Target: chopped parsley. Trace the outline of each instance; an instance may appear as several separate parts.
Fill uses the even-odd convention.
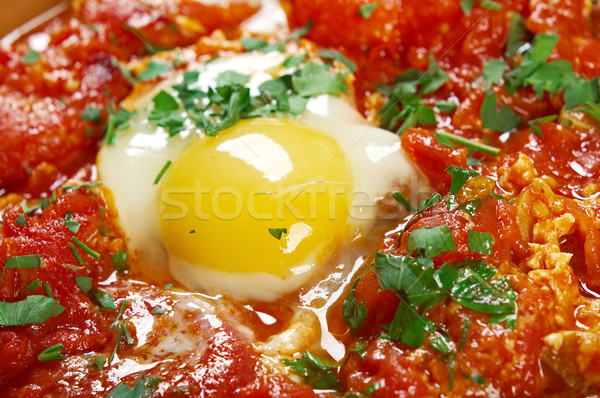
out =
[[[493,84],[499,84],[501,81],[505,70],[507,66],[506,61],[494,59],[487,62],[482,72],[482,76],[486,81],[486,85],[485,90],[488,91],[490,90]]]
[[[241,43],[244,49],[248,51],[252,51],[260,49],[265,49],[268,45],[269,44],[262,39],[258,38],[247,37],[245,37],[241,39]]]
[[[118,324],[122,317],[124,313],[128,303],[127,300],[123,300],[118,314],[117,315],[117,316],[113,322],[110,326],[111,330],[112,329]]]
[[[27,222],[24,214],[20,214],[16,217],[15,222],[16,224],[20,226],[26,226]]]
[[[440,68],[432,54],[430,54],[429,65],[427,72],[409,69],[394,79],[394,84],[387,86],[380,85],[376,90],[389,98],[388,102],[379,110],[381,127],[400,134],[409,128],[421,125],[436,125],[435,112],[421,100],[421,96],[434,92],[444,85],[448,79],[448,75]]]
[[[87,246],[81,241],[75,237],[73,236],[70,240],[84,252],[92,257],[96,259],[100,259],[100,253],[96,252]]]
[[[331,59],[336,60],[342,63],[348,69],[353,72],[357,70],[357,66],[356,63],[349,59],[340,52],[336,50],[332,49],[325,49],[318,52],[319,57],[323,59]]]
[[[483,102],[480,112],[480,116],[484,127],[497,132],[507,132],[513,130],[521,123],[522,119],[509,107],[503,104],[502,103],[498,109],[496,95],[490,92]]]
[[[81,225],[82,224],[76,223],[78,222],[73,221],[73,217],[74,213],[75,212],[71,211],[67,213],[66,214],[64,218],[64,222],[69,231],[73,233],[77,233],[78,232]]]
[[[412,205],[409,200],[404,197],[400,192],[394,192],[393,194],[392,192],[392,197],[399,203],[408,211],[410,212],[414,212],[417,210]]]
[[[354,291],[349,293],[349,294],[343,304],[342,311],[343,320],[346,325],[352,330],[357,329],[363,325],[368,315],[368,311],[364,302],[358,302]]]
[[[35,269],[42,269],[42,261],[40,255],[34,254],[36,255],[24,255],[20,256],[8,257],[5,263],[2,274],[0,276],[0,281],[2,281],[4,277],[6,269],[20,269],[24,268]]]
[[[41,295],[29,295],[24,300],[13,302],[0,301],[0,326],[24,326],[32,324],[40,324],[52,317],[60,314],[66,309],[53,298]]]
[[[452,251],[456,250],[456,245],[451,231],[448,225],[442,225],[440,226],[430,228],[426,227],[415,230],[408,235],[407,246],[407,251],[409,256],[415,254],[419,255],[421,253],[428,258],[432,258],[444,252]]]
[[[546,116],[534,119],[533,119],[527,122],[532,132],[537,136],[541,137],[542,135],[542,131],[540,127],[540,125],[546,123],[555,121],[557,119],[558,115],[548,115],[550,116]]]
[[[173,163],[169,160],[167,160],[167,161],[163,167],[158,174],[153,183],[153,185],[157,185],[159,183],[163,176],[171,165]]]
[[[380,5],[377,1],[376,3],[372,3],[366,4],[359,6],[358,11],[358,15],[364,19],[369,19],[374,11]]]
[[[75,281],[78,286],[83,293],[86,294],[91,291],[92,285],[92,278],[88,277],[80,276],[76,277],[75,276]]]
[[[115,254],[111,255],[114,268],[119,274],[123,274],[127,272],[129,268],[127,265],[128,257],[126,252],[124,251],[120,251]]]
[[[62,355],[62,349],[64,349],[64,344],[58,343],[46,349],[39,354],[38,355],[38,360],[42,362],[55,361],[59,361],[63,360],[67,358],[66,356]]]
[[[301,54],[303,55],[293,56],[287,57],[282,64],[283,67],[288,68],[293,68],[297,67],[303,63],[307,58],[306,54]]]
[[[332,73],[329,66],[309,61],[303,68],[263,83],[259,88],[259,95],[252,97],[247,86],[249,76],[232,71],[226,71],[219,75],[215,85],[210,87],[205,91],[193,88],[199,77],[199,72],[185,72],[182,83],[172,86],[177,94],[173,95],[161,90],[153,99],[154,106],[148,117],[148,122],[165,129],[172,137],[187,128],[194,127],[200,129],[208,136],[214,136],[223,130],[231,127],[242,119],[289,114],[298,115],[303,112],[310,97],[323,94],[337,95],[347,90],[344,81],[345,75],[338,72]],[[341,54],[331,53],[331,56],[341,60]]]
[[[494,1],[487,0],[483,0],[481,3],[481,7],[487,9],[494,11],[498,11],[502,8],[501,4]]]
[[[124,383],[119,384],[107,394],[105,398],[139,398],[152,397],[155,391],[157,390],[160,379],[156,377],[147,377],[143,374],[136,382],[134,386],[130,387]]]
[[[104,109],[100,107],[97,107],[90,105],[85,108],[85,109],[80,115],[84,121],[91,122],[95,124],[100,124],[101,122],[101,117],[104,112]]]
[[[30,65],[35,63],[39,61],[40,57],[39,53],[35,51],[30,49],[21,59],[21,63],[25,65]]]
[[[76,260],[79,265],[81,265],[88,264],[85,261],[74,246],[70,246],[69,248]]]
[[[474,152],[479,151],[479,152],[491,155],[496,155],[500,153],[500,149],[498,148],[476,142],[454,134],[441,131],[437,131],[435,134],[437,139],[440,144],[449,146],[451,146],[444,142],[448,141],[451,144],[458,144],[467,147],[470,151]]]
[[[506,55],[509,57],[514,57],[521,53],[526,45],[525,41],[526,33],[527,33],[525,21],[519,12],[515,12],[512,17],[507,39],[506,50]]]
[[[152,60],[144,71],[137,76],[137,81],[148,81],[153,80],[156,78],[169,72],[169,67],[164,61]]]
[[[476,230],[468,230],[468,238],[469,250],[476,253],[487,255],[491,255],[493,250],[493,245],[494,243],[492,235],[488,233],[475,231]]]
[[[101,354],[96,357],[96,358],[93,362],[85,366],[89,368],[95,366],[98,370],[102,371],[104,367],[106,361],[105,357]]]
[[[117,311],[117,309],[113,298],[109,294],[102,290],[98,289],[93,289],[90,294],[92,301],[101,308],[110,310]]]
[[[107,145],[115,145],[118,133],[128,128],[129,124],[128,121],[134,116],[138,114],[135,111],[131,112],[123,108],[117,111],[115,104],[111,102],[108,107],[109,113],[109,118],[104,130],[104,134]]]
[[[103,184],[100,182],[90,182],[92,183],[87,183],[72,185],[66,185],[62,188],[66,191],[72,190],[73,189],[77,189],[92,188],[101,186]]]
[[[268,230],[270,234],[274,237],[280,241],[283,235],[288,233],[288,232],[287,228],[269,228]]]
[[[35,280],[29,284],[27,289],[28,291],[28,293],[30,293],[37,288],[42,286],[42,285],[39,279],[37,279]]]
[[[330,389],[338,391],[342,389],[342,385],[336,376],[336,372],[340,365],[336,362],[328,358],[316,355],[306,351],[299,357],[294,360],[282,360],[283,363],[291,368],[292,372],[306,377],[305,382],[308,385],[316,389]]]

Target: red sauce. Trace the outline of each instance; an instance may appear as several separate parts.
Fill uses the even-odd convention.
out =
[[[451,341],[458,341],[466,319],[471,322],[466,346],[457,353],[451,394],[448,365],[431,346],[431,334],[420,349],[379,338],[383,325],[391,322],[400,299],[393,291],[381,290],[375,271],[369,269],[356,284],[355,295],[369,312],[364,326],[352,333],[342,327],[342,298],[327,315],[337,336],[350,349],[358,340],[366,343],[364,356],[349,351],[336,374],[345,391],[361,392],[378,383],[372,397],[453,395],[556,396],[583,395],[600,391],[586,379],[600,355],[590,354],[590,364],[570,386],[564,377],[547,371],[549,347],[543,339],[554,332],[577,331],[573,310],[586,303],[577,286],[590,298],[600,289],[600,230],[597,222],[600,206],[575,199],[597,195],[600,176],[599,125],[587,116],[580,120],[590,128],[550,122],[541,125],[542,137],[535,135],[525,122],[549,114],[558,114],[564,104],[560,96],[538,96],[529,88],[510,94],[504,87],[493,87],[500,104],[511,106],[524,122],[506,138],[484,129],[479,111],[486,94],[476,83],[487,61],[503,57],[513,14],[521,13],[531,34],[555,32],[561,37],[550,59],[568,59],[576,73],[589,78],[600,74],[599,8],[584,1],[500,0],[500,10],[491,11],[475,0],[472,12],[464,13],[458,0],[380,0],[370,19],[359,16],[359,7],[370,3],[362,0],[290,0],[286,2],[292,28],[314,21],[308,37],[320,46],[337,48],[357,62],[355,90],[359,110],[372,115],[378,103],[371,94],[375,83],[387,83],[409,67],[426,71],[431,52],[450,79],[440,89],[424,98],[428,104],[451,100],[459,104],[453,115],[437,112],[438,127],[409,128],[401,137],[402,148],[440,194],[447,195],[452,177],[444,171],[451,165],[466,168],[469,155],[465,147],[451,148],[440,144],[434,135],[437,128],[471,139],[482,139],[501,150],[499,156],[475,155],[481,164],[472,168],[497,181],[509,200],[528,195],[533,209],[488,196],[471,217],[461,210],[448,211],[445,200],[413,218],[401,238],[392,234],[379,248],[384,253],[405,255],[407,234],[419,228],[449,225],[457,248],[434,258],[435,266],[466,259],[483,260],[508,279],[518,295],[518,323],[513,331],[503,323],[489,324],[489,317],[446,300],[427,312],[428,318],[447,329]],[[40,269],[7,269],[0,285],[0,300],[12,302],[26,298],[31,281],[49,282],[53,297],[67,309],[42,324],[0,328],[0,386],[3,396],[103,396],[121,382],[131,386],[143,375],[160,378],[155,396],[315,397],[313,389],[265,368],[252,344],[282,331],[292,317],[294,302],[252,303],[251,310],[208,300],[220,309],[198,320],[191,311],[181,319],[170,289],[135,281],[135,267],[128,278],[110,279],[114,271],[112,256],[126,247],[108,202],[97,189],[58,190],[57,202],[27,218],[25,227],[16,222],[25,213],[14,197],[2,197],[0,265],[13,256],[40,253],[44,266]],[[37,62],[25,66],[21,61],[27,49],[24,39],[0,52],[0,191],[45,199],[55,187],[74,175],[93,181],[93,162],[110,103],[117,103],[128,95],[132,87],[116,63],[139,59],[155,49],[190,45],[216,29],[223,29],[226,37],[237,38],[240,23],[259,9],[254,2],[234,2],[228,5],[207,5],[190,0],[155,5],[143,0],[88,0],[38,30],[49,34],[50,43]],[[532,253],[545,237],[534,238],[533,224],[546,209],[548,220],[569,214],[575,222],[558,243],[561,253],[571,254],[568,270],[553,277],[557,292],[547,280],[528,275]],[[75,276],[91,277],[93,288],[114,289],[117,305],[131,302],[120,319],[135,337],[132,344],[111,325],[118,312],[99,308],[75,283]],[[114,369],[102,371],[76,355],[110,356],[114,348],[118,355],[151,361],[148,369],[118,375]],[[183,355],[167,352],[151,355],[143,336],[159,346],[167,337],[192,335],[198,344]],[[81,226],[76,237],[101,256],[99,260],[84,254],[85,264],[78,264],[71,249],[73,233],[63,222],[70,211]],[[490,233],[495,244],[491,256],[472,253],[468,243],[468,230]],[[542,192],[514,166],[525,154],[535,175],[550,181],[552,192]],[[38,362],[38,353],[60,342],[69,361]],[[86,120],[80,115],[91,107],[103,110],[98,121]],[[195,51],[212,53],[220,47],[209,40],[198,44]],[[277,315],[273,324],[263,324],[256,311]],[[152,319],[155,334],[144,334],[141,319]],[[572,353],[561,358],[559,371],[579,357]],[[251,326],[254,337],[240,332],[235,322]],[[474,383],[472,375],[483,376],[485,384]],[[44,287],[36,287],[30,294],[44,294]],[[152,311],[159,307],[165,310],[162,318]]]

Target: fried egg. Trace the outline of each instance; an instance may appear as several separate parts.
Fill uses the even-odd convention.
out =
[[[170,138],[167,131],[148,122],[148,115],[153,106],[152,98],[162,90],[176,96],[172,86],[182,82],[184,76],[178,75],[158,84],[145,94],[128,99],[128,106],[138,111],[113,145],[103,144],[97,162],[100,179],[112,195],[122,229],[128,238],[128,248],[149,277],[158,282],[173,278],[192,291],[226,295],[238,300],[273,301],[327,272],[325,265],[341,251],[352,247],[352,243],[369,234],[376,221],[383,216],[377,202],[390,193],[415,185],[421,177],[402,151],[399,138],[391,133],[372,126],[357,112],[349,98],[322,95],[310,99],[304,112],[298,116],[280,116],[242,120],[214,136],[208,136],[191,124],[182,132]],[[247,85],[255,93],[260,84],[287,71],[282,66],[286,54],[253,52],[224,57],[190,67],[200,72],[197,87],[206,91],[227,70],[251,76]]]

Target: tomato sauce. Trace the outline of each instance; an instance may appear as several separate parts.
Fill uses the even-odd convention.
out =
[[[420,213],[387,237],[378,250],[389,255],[406,256],[408,235],[415,230],[448,225],[457,248],[433,257],[434,268],[466,260],[483,260],[517,292],[518,319],[514,328],[446,299],[427,311],[427,317],[445,329],[451,342],[459,342],[468,322],[467,339],[451,361],[434,349],[434,333],[417,349],[381,336],[403,298],[391,290],[382,290],[374,269],[367,268],[352,291],[368,312],[362,326],[335,334],[348,350],[335,372],[344,392],[369,392],[374,397],[413,396],[584,396],[600,392],[596,366],[599,357],[597,305],[578,286],[600,292],[600,235],[598,193],[600,189],[600,124],[587,114],[568,115],[561,95],[537,95],[530,87],[512,92],[500,83],[491,89],[501,105],[508,106],[523,120],[519,127],[503,135],[484,128],[480,110],[487,94],[480,76],[488,60],[504,58],[513,15],[520,13],[529,35],[556,32],[560,38],[549,59],[569,60],[575,73],[590,78],[600,75],[599,6],[588,1],[498,0],[496,11],[475,0],[467,13],[456,0],[382,0],[367,19],[359,14],[364,0],[288,0],[284,3],[292,29],[314,22],[307,38],[323,48],[333,47],[358,63],[354,91],[358,109],[374,121],[385,100],[376,90],[377,84],[389,84],[406,69],[428,70],[431,54],[449,78],[439,89],[422,98],[429,107],[446,100],[458,105],[452,114],[435,109],[436,126],[415,126],[402,133],[401,143],[406,155],[419,167],[437,193],[448,195],[452,183],[449,166],[474,169],[504,197],[481,195],[481,203],[471,215],[462,209],[448,210],[447,198]],[[209,298],[139,281],[134,263],[129,271],[115,270],[115,256],[126,251],[126,243],[102,187],[57,188],[70,179],[95,182],[94,159],[111,106],[116,107],[131,91],[132,83],[121,67],[161,50],[193,45],[198,56],[224,49],[241,50],[238,42],[241,23],[259,9],[257,2],[203,3],[196,1],[91,0],[74,2],[73,9],[35,31],[47,35],[49,43],[36,62],[22,62],[27,50],[25,38],[0,50],[0,193],[1,226],[0,265],[12,257],[40,254],[41,269],[5,269],[0,285],[0,301],[13,302],[48,293],[66,309],[42,324],[0,327],[0,391],[7,397],[104,396],[122,382],[131,387],[143,377],[156,378],[154,396],[281,397],[333,396],[331,391],[317,391],[268,366],[252,345],[282,331],[292,317],[291,303],[256,304],[249,310],[217,298]],[[436,136],[437,129],[499,148],[499,155],[471,154],[466,147],[443,145]],[[76,282],[76,277],[90,278],[90,288],[112,293],[115,308],[101,308]],[[491,255],[472,252],[468,234],[473,230],[491,235],[494,243]],[[37,355],[59,342],[67,361],[40,362]],[[327,314],[333,329],[343,329],[343,297]],[[526,122],[555,113],[556,120],[540,124],[540,136]],[[262,325],[255,311],[277,314],[275,325]],[[219,43],[197,41],[218,29],[223,32]],[[102,370],[106,359],[121,358],[119,365]],[[75,247],[73,236],[99,258]],[[76,233],[67,227],[67,218],[78,224]],[[511,67],[519,63],[521,55],[506,60]],[[39,200],[42,208],[25,211]],[[364,350],[350,350],[361,343]]]

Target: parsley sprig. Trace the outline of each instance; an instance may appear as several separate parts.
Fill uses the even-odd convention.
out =
[[[421,100],[422,96],[435,92],[447,82],[448,76],[437,63],[434,57],[431,53],[427,72],[409,69],[397,77],[392,85],[378,85],[377,91],[388,97],[388,102],[380,109],[380,123],[382,128],[401,134],[409,128],[421,125],[436,125],[435,111]]]
[[[172,87],[177,94],[172,95],[162,90],[153,99],[154,107],[148,117],[148,121],[167,130],[172,137],[187,128],[192,127],[200,128],[207,136],[215,136],[221,131],[231,127],[242,119],[288,114],[299,115],[305,110],[308,99],[323,94],[337,95],[348,90],[344,82],[345,75],[339,72],[330,72],[329,66],[310,61],[304,67],[293,72],[265,82],[259,86],[260,95],[250,96],[250,88],[246,86],[250,77],[233,71],[226,71],[219,76],[215,85],[203,90],[194,87],[201,73],[196,71],[184,73],[183,82]]]

